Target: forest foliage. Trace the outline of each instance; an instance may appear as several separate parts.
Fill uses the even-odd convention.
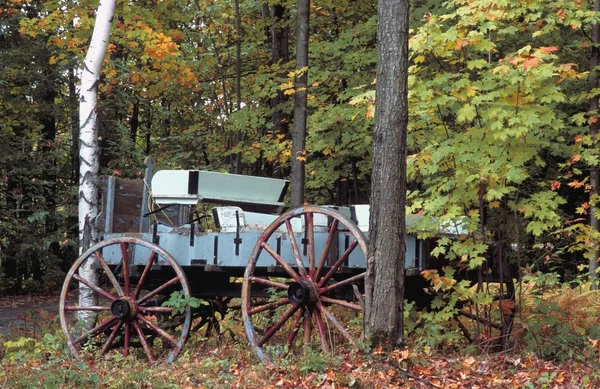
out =
[[[421,236],[432,235],[440,226],[460,226],[460,240],[441,239],[435,253],[449,258],[465,269],[477,269],[485,260],[490,244],[503,243],[510,261],[531,278],[542,277],[537,270],[558,274],[562,281],[585,282],[585,266],[599,245],[600,235],[588,227],[590,204],[598,204],[598,199],[590,196],[589,167],[599,165],[598,137],[590,136],[589,125],[598,121],[598,112],[589,110],[588,100],[600,93],[597,89],[588,90],[590,29],[600,19],[590,0],[560,1],[534,0],[413,0],[411,6],[408,155],[408,203],[411,213],[424,216],[414,226]],[[142,176],[144,156],[151,155],[159,168],[231,171],[240,162],[244,174],[287,178],[290,174],[294,84],[305,69],[295,70],[294,41],[295,0],[240,1],[241,30],[236,32],[233,2],[220,0],[119,1],[100,86],[99,127],[102,173],[131,178]],[[0,10],[0,272],[0,294],[55,290],[76,254],[76,224],[78,71],[91,34],[96,0],[6,0]],[[369,196],[376,75],[376,3],[344,0],[332,2],[312,0],[310,19],[308,99],[308,134],[305,153],[307,203],[337,205],[367,203]],[[435,281],[445,277],[436,287],[456,299],[461,290],[451,272],[428,276]],[[241,36],[241,72],[236,72],[236,37]],[[236,104],[236,77],[240,78],[242,103],[240,110]],[[579,342],[590,334],[580,330]]]

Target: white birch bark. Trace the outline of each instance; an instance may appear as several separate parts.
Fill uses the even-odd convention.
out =
[[[79,156],[80,160],[78,213],[79,219],[79,245],[80,255],[91,246],[97,242],[98,234],[95,222],[98,212],[98,191],[99,153],[97,129],[97,104],[98,84],[103,61],[106,53],[115,8],[116,0],[100,0],[96,14],[96,18],[90,45],[81,70],[81,82],[79,112]],[[79,306],[97,305],[93,291],[84,285],[80,283],[79,294]],[[96,284],[96,276],[94,271],[91,267],[91,261],[87,261],[79,270],[80,276]],[[83,321],[89,327],[96,321],[96,313],[87,311],[80,311],[79,319]]]

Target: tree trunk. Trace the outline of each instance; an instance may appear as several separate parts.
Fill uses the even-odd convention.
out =
[[[408,67],[408,0],[380,0],[378,7],[378,46],[375,125],[373,137],[373,167],[370,204],[369,250],[365,283],[365,338],[375,346],[394,347],[402,346],[403,341],[403,309],[404,287],[405,243],[406,151],[406,137],[408,118],[407,83]]]
[[[304,201],[305,179],[305,150],[307,118],[307,96],[308,54],[309,24],[310,0],[298,0],[297,9],[296,32],[296,70],[306,69],[296,79],[296,88],[294,106],[294,128],[292,136],[291,173],[291,206],[295,207],[303,205]]]
[[[271,56],[273,64],[289,62],[289,36],[288,15],[286,7],[281,4],[274,4],[271,8]],[[272,110],[271,119],[273,126],[272,133],[276,135],[282,134],[288,136],[288,125],[289,121],[286,113],[281,110],[281,105],[287,100],[282,90],[278,90],[270,102]],[[270,162],[266,162],[265,170],[268,176],[273,176],[275,172],[274,164]],[[287,74],[283,73],[278,76],[284,79]],[[283,176],[283,170],[281,175]]]
[[[101,0],[97,10],[94,28],[89,48],[84,61],[81,73],[81,81],[79,123],[80,123],[79,138],[80,146],[79,150],[80,164],[79,187],[79,244],[80,254],[97,242],[98,234],[95,224],[95,220],[98,214],[98,191],[97,184],[98,180],[99,160],[97,110],[97,102],[98,86],[102,64],[107,48],[116,0]],[[79,305],[83,306],[96,305],[93,291],[80,283]],[[80,269],[80,276],[95,284],[96,276],[88,260]],[[88,311],[80,311],[79,319],[89,326],[93,325],[96,315]]]
[[[241,17],[239,4],[239,0],[235,0],[236,28],[236,108],[239,112],[241,109],[241,43],[242,30],[241,32]],[[235,171],[237,175],[242,173],[242,153],[238,152],[236,155],[236,167]],[[236,136],[236,142],[239,148],[242,139],[242,133],[238,128]]]
[[[139,100],[136,100],[133,104],[131,117],[130,120],[130,137],[132,142],[132,146],[135,148],[136,143],[138,134],[139,124],[140,104]]]

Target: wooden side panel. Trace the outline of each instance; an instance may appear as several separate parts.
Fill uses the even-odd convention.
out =
[[[143,199],[144,183],[142,179],[126,179],[110,176],[102,176],[99,180],[99,188],[101,199],[101,212],[97,220],[97,225],[100,232],[109,233],[139,233],[142,216],[142,203]],[[186,222],[188,217],[187,208],[175,205],[145,218],[149,220],[148,226],[156,220],[162,224],[178,226]],[[153,206],[149,205],[150,209],[157,209],[156,205]]]
[[[141,212],[143,188],[143,180],[139,179],[133,180],[107,176],[102,176],[99,181],[99,189],[101,196],[101,213],[97,223],[99,230],[106,233],[116,233],[139,232]]]

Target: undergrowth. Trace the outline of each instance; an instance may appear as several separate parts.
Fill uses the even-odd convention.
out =
[[[113,355],[86,363],[73,360],[65,344],[65,338],[57,322],[44,312],[29,312],[30,317],[40,321],[37,330],[16,329],[8,336],[0,337],[0,388],[181,388],[204,388],[327,387],[370,388],[380,381],[379,387],[401,387],[409,381],[413,387],[429,387],[439,381],[443,387],[450,377],[477,383],[478,374],[490,374],[504,384],[519,382],[522,387],[563,387],[562,383],[578,383],[574,387],[600,387],[600,292],[591,290],[586,282],[563,284],[555,274],[533,273],[523,279],[517,292],[516,316],[508,348],[495,355],[480,343],[466,341],[454,318],[435,317],[435,311],[419,311],[411,304],[406,304],[407,349],[401,352],[372,349],[360,340],[338,353],[327,353],[308,347],[281,357],[272,365],[260,362],[249,345],[237,313],[227,315],[222,324],[223,334],[220,338],[199,333],[192,334],[181,355],[173,364],[149,366],[143,361]],[[452,307],[442,308],[444,313],[452,312]],[[491,366],[496,366],[497,372],[492,372]],[[504,387],[499,385],[482,387]]]

